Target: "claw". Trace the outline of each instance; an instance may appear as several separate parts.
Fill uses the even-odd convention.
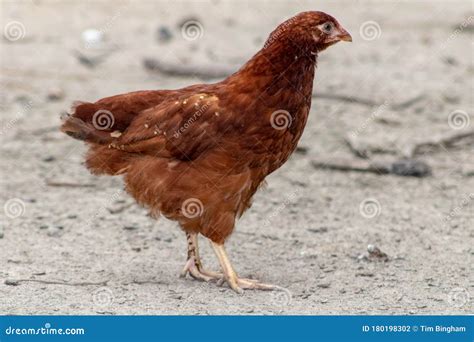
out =
[[[201,268],[200,263],[197,263],[195,257],[191,257],[191,258],[187,260],[185,266],[180,274],[180,277],[183,278],[189,273],[191,277],[197,280],[201,280],[207,282],[214,280],[219,280],[224,276],[216,272],[208,271]]]
[[[279,287],[274,285],[262,283],[257,280],[243,278],[239,278],[233,268],[229,260],[226,252],[223,245],[215,243],[211,241],[211,244],[218,258],[225,277],[217,281],[217,285],[222,285],[225,281],[236,293],[241,294],[244,292],[244,289],[271,290],[279,289]]]

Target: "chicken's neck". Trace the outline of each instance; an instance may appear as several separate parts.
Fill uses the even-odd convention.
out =
[[[243,95],[247,95],[259,102],[257,106],[265,104],[270,108],[287,110],[291,113],[298,113],[302,105],[310,106],[315,68],[316,64],[316,56],[310,53],[303,52],[289,46],[284,47],[275,44],[275,46],[269,46],[261,50],[236,73],[227,79],[228,84],[233,84],[236,92]]]

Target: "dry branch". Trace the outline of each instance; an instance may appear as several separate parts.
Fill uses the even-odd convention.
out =
[[[108,213],[115,214],[120,213],[133,206],[135,204],[133,203],[127,203],[129,204],[125,204],[117,208],[108,208],[106,209],[110,212]]]
[[[97,186],[95,184],[87,183],[82,184],[80,183],[62,182],[56,181],[46,180],[46,184],[47,186],[58,187],[71,187],[75,188],[76,187],[93,187]]]
[[[224,78],[235,72],[238,68],[225,65],[189,65],[170,63],[148,58],[149,59],[144,59],[143,64],[146,69],[152,71],[172,76],[191,77],[195,77],[203,79],[209,79]]]
[[[346,95],[337,94],[333,94],[317,92],[313,91],[313,95],[312,93],[313,98],[318,98],[325,99],[334,100],[351,103],[355,103],[371,107],[380,105],[380,104],[374,101],[367,99],[352,96]]]
[[[474,130],[465,130],[455,131],[455,130],[445,134],[441,135],[426,139],[427,140],[420,141],[408,147],[404,153],[408,157],[412,157],[430,151],[435,151],[443,148],[448,149],[453,148],[460,145],[457,144],[464,142],[465,144],[474,143]]]
[[[392,174],[402,176],[424,177],[431,174],[431,168],[424,162],[412,159],[401,159],[393,161],[376,161],[345,159],[339,158],[341,159],[317,160],[312,161],[313,167],[319,169],[343,171],[366,172],[380,174]]]
[[[94,286],[98,285],[103,286],[107,285],[108,281],[94,282],[70,282],[59,280],[52,280],[30,279],[8,279],[4,281],[5,285],[8,285],[15,286],[19,285],[23,282],[34,282],[44,284],[60,285],[71,286]]]

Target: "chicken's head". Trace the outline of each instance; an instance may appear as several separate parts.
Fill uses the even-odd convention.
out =
[[[312,11],[300,13],[279,25],[272,33],[267,41],[266,45],[279,42],[289,44],[304,51],[307,51],[315,54],[340,41],[352,41],[352,37],[339,23],[335,18],[323,12]]]

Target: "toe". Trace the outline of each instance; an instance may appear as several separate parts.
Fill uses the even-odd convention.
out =
[[[261,283],[255,280],[247,279],[239,279],[239,284],[242,288],[247,289],[269,290],[273,290],[277,289],[277,286],[270,284]]]

